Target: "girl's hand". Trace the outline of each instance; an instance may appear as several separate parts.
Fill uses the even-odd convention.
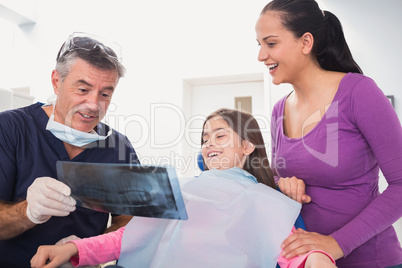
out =
[[[280,178],[278,182],[278,186],[283,194],[284,194],[294,200],[302,204],[310,203],[311,201],[311,197],[306,194],[306,190],[305,189],[306,187],[304,181],[295,177],[287,177],[285,178]]]
[[[336,266],[328,256],[322,253],[318,252],[313,252],[308,256],[304,267],[307,268],[336,268]]]
[[[323,235],[313,232],[308,232],[304,230],[299,228],[290,236],[282,243],[281,247],[283,250],[281,254],[286,258],[289,259],[293,257],[302,255],[314,250],[320,250],[326,252],[336,260],[344,256],[343,252],[336,241],[332,236],[328,235]]]
[[[36,267],[52,268],[56,268],[70,260],[70,258],[78,254],[78,249],[74,243],[68,243],[60,245],[44,246],[40,246],[37,251],[37,252],[31,260],[31,267],[38,268]]]

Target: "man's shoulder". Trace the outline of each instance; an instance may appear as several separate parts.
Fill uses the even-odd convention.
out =
[[[31,122],[32,120],[35,116],[33,112],[37,107],[41,107],[39,103],[36,103],[29,106],[8,110],[1,112],[0,113],[0,122],[4,127],[4,124],[11,125],[18,125],[23,126],[27,124],[27,122]]]
[[[7,110],[0,112],[0,118],[25,117],[33,117],[37,110],[41,108],[43,105],[42,103],[39,102],[26,106],[18,108]]]
[[[34,104],[29,106],[10,110],[4,111],[0,113],[0,142],[4,144],[5,143],[11,143],[16,144],[27,137],[34,135],[37,131],[37,125],[35,122],[35,114],[32,113],[31,108],[38,104]]]

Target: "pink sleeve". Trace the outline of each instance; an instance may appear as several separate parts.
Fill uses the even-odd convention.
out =
[[[281,268],[303,268],[307,259],[307,258],[311,253],[318,252],[322,253],[329,257],[334,264],[335,264],[335,262],[333,258],[330,255],[323,251],[317,250],[313,250],[315,251],[311,251],[304,255],[299,256],[288,259],[284,257],[280,256],[278,259],[278,263]],[[291,232],[289,236],[292,235],[295,230],[295,227],[293,227]]]
[[[103,263],[111,261],[118,259],[120,254],[121,248],[121,243],[124,230],[124,226],[116,231],[108,233],[93,237],[70,241],[76,245],[78,249],[78,257],[72,257],[70,260],[75,267],[85,265],[94,265]]]
[[[331,259],[331,260],[335,265],[335,262],[333,258],[330,255],[323,251],[315,250],[313,251],[311,251],[304,255],[298,256],[291,259],[287,259],[284,257],[280,256],[278,259],[278,263],[281,268],[303,268],[307,259],[307,258],[311,253],[318,252],[324,254]]]

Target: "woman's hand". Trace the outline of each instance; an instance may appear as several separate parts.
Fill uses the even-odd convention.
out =
[[[40,246],[37,251],[37,252],[31,260],[31,267],[38,268],[36,267],[52,268],[56,268],[70,260],[70,258],[78,254],[78,249],[74,243],[68,243],[60,245],[44,246]]]
[[[283,194],[284,194],[294,200],[302,204],[310,203],[311,201],[311,197],[306,194],[306,187],[304,181],[295,177],[287,177],[285,178],[280,178],[278,182],[278,186]]]
[[[290,236],[285,240],[281,246],[283,250],[281,254],[286,258],[289,259],[296,256],[302,255],[314,250],[320,250],[325,252],[332,256],[336,260],[344,256],[343,252],[336,241],[332,236],[328,235],[323,235],[313,232],[308,232],[304,230],[299,228]]]

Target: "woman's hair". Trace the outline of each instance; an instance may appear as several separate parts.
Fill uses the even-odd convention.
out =
[[[258,182],[262,183],[275,189],[276,187],[274,180],[272,171],[269,165],[269,161],[266,152],[264,141],[257,121],[251,114],[232,109],[219,109],[208,116],[204,122],[201,137],[203,137],[205,124],[211,119],[218,116],[222,118],[229,126],[232,130],[238,134],[241,139],[251,142],[255,146],[255,150],[248,156],[244,164],[243,169],[256,177]],[[203,139],[201,138],[201,146],[203,143]],[[207,168],[204,161],[205,170]]]
[[[268,11],[272,11],[279,12],[280,17],[285,28],[292,32],[298,39],[307,32],[311,33],[314,38],[314,42],[312,50],[312,54],[317,60],[320,66],[325,70],[349,73],[347,72],[362,73],[362,70],[354,60],[345,39],[341,23],[335,15],[328,11],[322,11],[314,0],[273,0],[266,5],[262,11],[261,15]]]

